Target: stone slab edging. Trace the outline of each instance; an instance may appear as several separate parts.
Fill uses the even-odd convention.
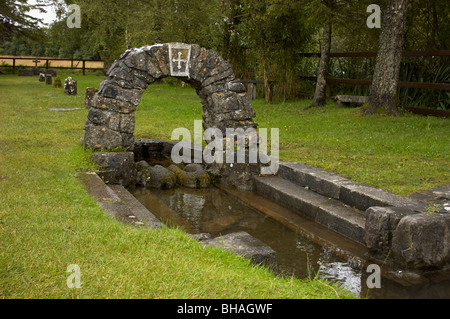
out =
[[[394,194],[379,188],[372,187],[362,184],[356,184],[347,179],[335,174],[313,166],[302,163],[294,162],[280,161],[279,170],[279,175],[303,187],[307,187],[312,190],[322,195],[337,199],[350,206],[358,209],[364,211],[373,206],[398,207],[407,207],[419,211],[425,211],[426,205],[421,202]]]
[[[124,223],[142,227],[157,228],[165,227],[165,225],[132,195],[126,188],[119,184],[107,184],[94,172],[78,172],[78,178],[88,191],[111,216]],[[245,232],[236,232],[221,236],[212,239],[204,234],[191,235],[191,237],[197,240],[207,246],[214,246],[226,250],[250,260],[254,264],[264,264],[274,271],[276,271],[276,262],[277,258],[276,253],[271,247]]]
[[[356,184],[338,175],[306,164],[293,162],[280,162],[279,171],[279,176],[298,185],[323,195],[341,201],[345,204],[361,210],[365,218],[363,241],[368,251],[368,258],[387,265],[395,269],[407,270],[419,273],[440,272],[448,272],[450,268],[450,213],[448,208],[450,200],[447,186],[441,194],[442,204],[445,209],[439,209],[430,206],[423,202],[393,194],[382,189],[376,188],[361,184]],[[348,232],[337,223],[333,230],[348,236]]]
[[[254,177],[256,192],[260,195],[280,203],[315,222],[324,226],[359,243],[364,243],[364,238],[365,216],[357,210],[343,204],[338,200],[324,196],[311,190],[302,187],[290,181],[278,176],[266,176],[262,177]]]
[[[159,228],[164,226],[155,216],[121,185],[112,185],[108,186],[95,172],[79,172],[78,177],[87,190],[111,216],[126,224],[143,225],[153,228]]]

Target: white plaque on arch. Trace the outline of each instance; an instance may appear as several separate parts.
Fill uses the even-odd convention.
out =
[[[169,43],[169,50],[170,72],[171,76],[182,77],[189,77],[189,64],[191,52],[191,45],[182,43]]]

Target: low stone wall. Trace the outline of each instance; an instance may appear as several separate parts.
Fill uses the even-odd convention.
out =
[[[57,72],[55,70],[45,69],[33,68],[29,68],[31,69],[19,69],[18,72],[18,76],[38,76],[42,73],[45,75],[49,75],[53,77],[55,77],[57,76]]]

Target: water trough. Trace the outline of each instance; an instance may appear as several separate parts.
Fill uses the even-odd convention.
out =
[[[406,209],[424,208],[424,203],[363,185],[359,187],[336,175],[301,163],[281,162],[278,176],[254,177],[254,191],[244,191],[220,185],[200,189],[181,187],[170,189],[157,189],[139,186],[123,180],[123,174],[117,172],[118,180],[114,181],[113,170],[108,166],[103,172],[110,184],[106,185],[96,174],[84,174],[85,185],[96,184],[88,189],[102,192],[97,198],[106,210],[123,222],[140,226],[160,227],[166,223],[179,226],[198,239],[213,238],[239,232],[245,232],[276,251],[276,266],[273,270],[281,275],[293,275],[304,278],[319,271],[320,276],[337,281],[357,295],[375,298],[406,298],[442,296],[450,296],[449,278],[442,272],[428,272],[425,277],[409,271],[394,270],[387,264],[382,267],[383,284],[381,289],[368,289],[366,281],[370,274],[366,271],[367,265],[374,262],[367,252],[365,228],[365,208],[401,205]],[[137,146],[133,155],[134,161],[147,160],[152,165],[161,164],[167,167],[171,163],[168,155],[174,143],[158,140],[136,140]]]

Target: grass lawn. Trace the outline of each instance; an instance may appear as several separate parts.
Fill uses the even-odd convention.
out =
[[[382,188],[400,195],[407,196],[415,192],[443,185],[450,184],[450,120],[446,118],[427,117],[418,115],[405,114],[401,117],[391,117],[380,115],[366,117],[359,115],[359,109],[349,108],[336,108],[334,102],[328,103],[325,107],[307,110],[303,110],[312,101],[308,100],[268,105],[262,98],[251,102],[257,114],[255,121],[263,128],[279,128],[280,146],[280,160],[302,162],[334,172],[355,182]],[[136,113],[136,136],[170,139],[172,130],[178,127],[187,127],[193,135],[194,120],[202,119],[202,111],[199,98],[192,89],[165,85],[152,85],[147,88]]]
[[[76,170],[93,168],[78,141],[83,134],[83,126],[88,111],[54,112],[48,108],[84,107],[84,91],[87,86],[98,86],[101,77],[77,75],[79,96],[66,96],[63,91],[40,82],[36,78],[0,75],[0,298],[342,298],[353,297],[345,290],[322,280],[305,280],[278,277],[265,268],[252,266],[244,259],[216,248],[206,248],[178,229],[170,228],[160,230],[138,229],[123,224],[110,217],[86,191],[76,177]],[[191,119],[199,119],[200,108],[192,90],[157,85],[150,87],[139,110],[138,134],[166,138],[174,125],[190,127]],[[81,268],[81,289],[69,289],[67,267],[73,263]],[[165,105],[170,96],[159,98],[154,94],[160,90],[165,94],[178,97]],[[69,74],[59,74],[63,80]],[[171,118],[174,114],[180,121]]]

